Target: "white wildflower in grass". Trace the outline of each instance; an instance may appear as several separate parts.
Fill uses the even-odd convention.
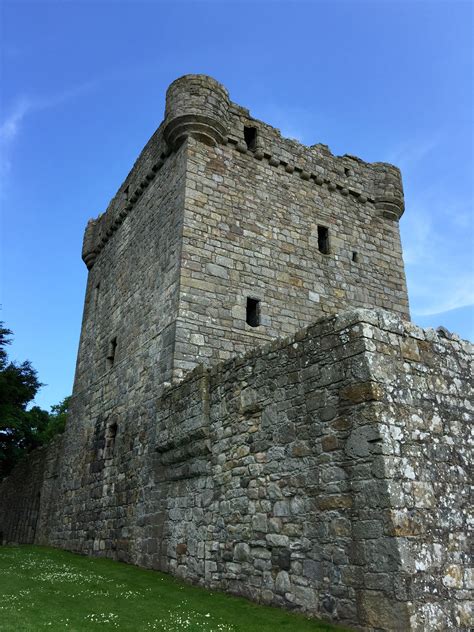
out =
[[[113,627],[119,627],[119,618],[117,614],[109,612],[110,613],[90,613],[83,618],[89,623],[104,625],[109,625]]]
[[[212,620],[210,613],[203,614],[194,610],[183,611],[186,604],[181,602],[176,609],[168,611],[166,616],[147,623],[147,629],[152,630],[159,630],[163,632],[232,632],[236,632],[236,628],[231,624],[220,621]]]
[[[136,598],[142,596],[142,593],[139,591],[131,590],[127,590],[119,593],[120,597],[121,597],[125,599],[131,599]]]
[[[17,612],[24,610],[25,598],[29,598],[29,606],[34,605],[35,602],[32,601],[30,597],[31,590],[27,589],[23,590],[19,590],[17,593],[9,594],[5,594],[1,595],[0,607],[0,611],[6,611],[13,610]]]
[[[170,609],[161,592],[163,583],[170,581],[165,576],[155,575],[154,582],[143,588],[139,583],[128,582],[123,574],[115,575],[102,565],[75,563],[72,557],[70,563],[61,561],[68,558],[55,558],[48,552],[29,552],[24,549],[12,552],[5,548],[5,553],[0,552],[0,557],[3,564],[1,573],[6,570],[6,576],[21,580],[29,579],[26,585],[34,587],[13,591],[13,583],[8,593],[2,594],[0,589],[0,631],[3,621],[13,618],[21,611],[21,617],[33,617],[33,612],[41,607],[44,618],[41,627],[56,630],[91,630],[99,626],[119,629],[126,624],[122,616],[128,619],[130,608],[138,607],[143,602],[161,600],[148,620],[137,622],[137,630],[164,632],[236,632],[236,627],[214,613],[213,609],[201,612],[194,609],[186,585],[173,584],[175,594],[179,595],[179,603]],[[53,610],[52,604],[67,601],[73,604],[78,618],[59,618],[62,613]],[[115,608],[117,612],[90,612],[104,608]],[[18,581],[18,587],[25,585]]]
[[[73,596],[77,597],[81,596],[92,597],[111,597],[111,593],[107,590],[103,590],[99,588],[87,588],[80,591],[76,594]]]
[[[64,583],[71,583],[88,584],[95,583],[99,584],[103,582],[110,582],[111,580],[95,573],[87,573],[76,571],[71,571],[68,567],[62,568],[58,567],[39,573],[35,578],[40,581],[55,583],[59,582]]]

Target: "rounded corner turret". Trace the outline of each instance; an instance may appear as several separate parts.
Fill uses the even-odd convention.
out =
[[[371,163],[374,174],[374,200],[376,208],[382,212],[384,218],[397,221],[401,218],[405,209],[403,188],[401,172],[399,168],[389,163],[381,162]]]
[[[82,258],[89,271],[92,268],[97,256],[97,247],[96,249],[97,242],[96,238],[97,226],[98,219],[89,219],[84,234],[82,252]]]
[[[171,149],[177,149],[188,136],[196,138],[209,145],[214,145],[223,143],[227,137],[227,129],[230,103],[228,91],[223,85],[208,75],[190,74],[178,78],[169,85],[166,95],[165,122],[163,132],[165,141]]]
[[[196,89],[197,86],[202,86],[203,89],[207,88],[216,90],[218,92],[223,92],[229,99],[229,94],[224,85],[214,78],[206,74],[195,74],[189,73],[176,78],[168,87],[167,94],[170,90],[181,89],[187,90],[186,85],[191,85]]]
[[[388,162],[372,162],[374,163],[369,163],[372,168],[377,171],[383,173],[391,173],[398,176],[401,181],[401,172],[400,168],[393,164]]]

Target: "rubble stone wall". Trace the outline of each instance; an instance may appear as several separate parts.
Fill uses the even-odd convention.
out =
[[[39,447],[19,462],[7,479],[0,481],[0,544],[30,544],[35,543],[48,526],[42,525],[41,514],[50,504],[51,500],[56,504],[56,495],[51,491],[60,485],[54,465],[62,451],[62,436],[58,436],[47,446]]]
[[[408,603],[412,629],[437,632],[449,630],[468,630],[472,624],[473,568],[468,553],[472,536],[472,505],[469,497],[471,484],[473,400],[472,379],[473,346],[442,329],[438,332],[414,327],[386,314],[382,318],[383,326],[369,328],[366,359],[371,376],[383,390],[383,399],[373,404],[372,423],[380,435],[379,454],[375,459],[372,473],[375,481],[383,477],[387,484],[387,505],[384,518],[384,534],[394,539],[399,552],[400,576],[391,587],[384,569],[384,555],[378,558],[378,578],[362,596],[361,605],[369,623],[374,623],[379,615],[380,591],[383,587]],[[371,427],[363,426],[357,436],[357,440],[370,440]],[[363,555],[371,555],[370,547],[364,542]],[[367,484],[367,500],[371,500],[370,488],[375,482]]]

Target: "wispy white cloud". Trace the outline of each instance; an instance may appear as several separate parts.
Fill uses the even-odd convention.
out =
[[[23,120],[29,110],[29,105],[26,99],[22,99],[18,101],[13,109],[0,125],[0,176],[3,182],[11,167],[11,160],[10,155],[13,142],[17,136]]]
[[[441,315],[452,310],[474,306],[474,289],[472,286],[472,276],[466,275],[456,278],[454,288],[452,282],[452,278],[448,278],[442,279],[440,283],[433,279],[434,285],[438,286],[441,294],[435,299],[431,293],[425,297],[424,305],[421,305],[411,311],[416,316],[428,316]],[[417,291],[419,299],[422,298],[424,293],[422,288],[418,286]],[[449,294],[443,295],[441,290],[449,288]]]
[[[465,194],[456,194],[452,188],[452,182],[447,183],[435,178],[421,188],[419,175],[432,159],[433,152],[441,151],[444,143],[443,134],[439,133],[431,138],[416,138],[401,144],[388,156],[388,160],[401,168],[405,183],[409,184],[405,189],[406,212],[401,222],[403,249],[411,307],[413,317],[437,316],[453,310],[474,306],[474,251],[472,245],[474,219],[471,199]]]
[[[91,89],[95,86],[95,82],[91,81],[80,85],[57,94],[46,96],[23,96],[18,98],[8,114],[0,123],[0,173],[3,183],[11,167],[11,156],[15,140],[20,134],[26,118],[38,111],[44,110],[56,107],[79,96]]]
[[[474,255],[472,243],[474,217],[468,208],[470,201],[460,198],[456,199],[454,194],[449,197],[435,184],[432,189],[407,198],[407,212],[401,222],[404,253],[404,257],[413,316],[424,316],[444,313],[451,310],[474,305]]]
[[[11,141],[17,134],[22,121],[24,117],[27,113],[30,107],[29,102],[25,99],[18,101],[15,107],[8,117],[4,120],[0,126],[0,142],[5,143]]]
[[[438,147],[442,139],[441,133],[431,138],[412,139],[402,143],[391,152],[388,157],[388,162],[397,165],[404,172],[416,168]]]

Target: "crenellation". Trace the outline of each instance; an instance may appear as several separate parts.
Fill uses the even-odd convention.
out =
[[[386,219],[399,219],[404,210],[403,193],[399,169],[387,163],[366,163],[359,158],[349,155],[339,157],[333,156],[327,147],[319,144],[307,147],[292,139],[283,138],[277,129],[250,117],[249,111],[230,103],[226,89],[213,79],[199,75],[187,75],[173,82],[168,91],[164,122],[150,141],[104,215],[98,218],[97,236],[92,244],[88,235],[85,256],[90,266],[98,254],[146,189],[168,156],[190,135],[210,143],[225,145],[228,141],[239,153],[252,155],[257,160],[266,160],[270,166],[295,174],[305,181],[309,181],[345,196],[352,194],[362,205],[371,200]],[[250,151],[244,143],[244,125],[255,127],[257,131],[256,146]],[[157,154],[159,159],[150,165],[149,153]],[[128,187],[131,191],[129,197],[124,201],[123,190]],[[231,134],[226,134],[227,127],[233,130]]]

